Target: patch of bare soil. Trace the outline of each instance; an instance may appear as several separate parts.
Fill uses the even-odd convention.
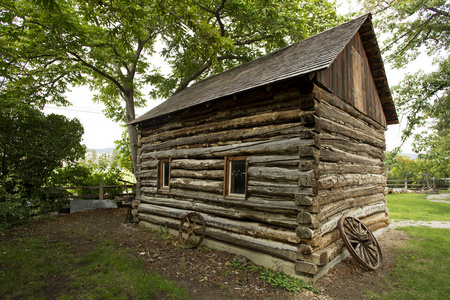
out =
[[[396,255],[394,249],[400,247],[407,237],[403,232],[392,229],[388,230],[379,240],[384,255],[383,266],[380,270],[370,272],[363,269],[350,257],[332,269],[329,273],[318,280],[314,285],[322,293],[318,296],[309,291],[305,291],[301,293],[292,293],[272,287],[258,278],[258,274],[245,270],[236,269],[227,265],[232,261],[238,259],[244,263],[248,261],[242,256],[208,248],[186,249],[180,247],[175,237],[130,224],[124,224],[126,213],[126,208],[79,212],[54,218],[38,221],[28,228],[28,233],[36,236],[47,235],[54,241],[67,241],[73,244],[75,251],[81,254],[90,252],[94,249],[103,241],[112,241],[117,247],[131,249],[130,253],[135,256],[140,257],[150,272],[156,273],[185,287],[194,299],[278,299],[364,299],[364,291],[370,290],[379,293],[385,289],[383,282],[392,266]],[[49,299],[58,294],[64,283],[60,282],[56,285],[51,285],[59,291],[46,291]],[[13,229],[9,234],[16,234]]]

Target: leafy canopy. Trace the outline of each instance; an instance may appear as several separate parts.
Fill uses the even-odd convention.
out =
[[[396,68],[402,68],[411,63],[423,52],[433,57],[438,70],[427,74],[422,71],[407,75],[403,81],[394,88],[396,99],[396,105],[400,113],[407,117],[407,126],[402,135],[402,142],[414,135],[414,152],[421,153],[423,158],[445,161],[450,159],[449,152],[450,95],[450,61],[449,57],[450,43],[450,2],[443,0],[391,0],[387,1],[373,0],[362,0],[366,10],[373,11],[377,19],[376,26],[388,35],[383,51],[387,56],[388,61]],[[421,132],[415,135],[414,131],[419,128],[427,128]]]
[[[33,214],[43,212],[49,209],[53,209],[58,205],[59,193],[53,190],[45,191],[39,189],[45,186],[55,169],[62,167],[64,163],[71,163],[84,156],[85,148],[80,144],[83,131],[83,127],[77,119],[69,120],[64,116],[52,114],[45,117],[42,112],[29,106],[24,105],[14,108],[0,110],[0,219],[7,223],[12,223]]]
[[[223,0],[207,1],[143,0],[139,1],[125,0],[29,0],[4,1],[0,2],[0,50],[2,57],[0,68],[0,98],[5,106],[19,101],[42,108],[47,103],[69,105],[64,94],[70,85],[87,85],[97,93],[94,100],[103,102],[106,106],[105,115],[118,122],[129,122],[135,119],[135,108],[145,105],[144,90],[150,90],[152,96],[167,96],[186,87],[192,82],[220,72],[338,24],[342,21],[336,14],[334,2],[326,0],[303,1],[299,0]],[[137,157],[137,134],[134,126],[128,125],[129,144],[134,165]],[[152,64],[158,53],[173,68],[167,77]],[[160,40],[162,49],[157,51],[156,44]]]

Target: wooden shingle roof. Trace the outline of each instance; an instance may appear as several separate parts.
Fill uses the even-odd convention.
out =
[[[314,36],[237,67],[196,83],[174,95],[158,106],[136,119],[129,124],[136,124],[164,115],[172,113],[217,99],[284,80],[289,79],[328,68],[356,33],[360,32],[364,47],[368,57],[372,73],[388,124],[399,123],[388,84],[379,48],[373,30],[370,13],[318,34]]]

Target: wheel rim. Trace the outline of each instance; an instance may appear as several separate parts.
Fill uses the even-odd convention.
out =
[[[363,266],[371,270],[376,270],[382,265],[382,252],[376,239],[370,230],[357,218],[346,216],[342,216],[338,222],[338,227],[341,238],[349,252],[355,260]]]
[[[206,225],[204,219],[200,214],[196,213],[187,213],[181,221],[179,229],[179,240],[182,245],[186,248],[194,248],[198,247],[201,243],[204,237]]]

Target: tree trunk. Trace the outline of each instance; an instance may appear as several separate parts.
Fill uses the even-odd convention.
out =
[[[137,164],[138,137],[136,125],[127,125],[128,135],[132,161],[133,165],[133,174],[135,174],[137,170],[136,166]],[[126,105],[126,122],[129,123],[135,119],[135,115],[134,98],[133,88],[131,88],[124,93],[124,97]]]

